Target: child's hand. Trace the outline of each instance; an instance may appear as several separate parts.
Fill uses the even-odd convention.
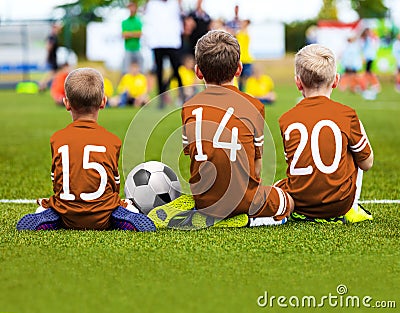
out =
[[[36,201],[39,206],[42,206],[42,202],[43,200],[47,200],[47,201],[50,199],[46,198],[38,198]]]

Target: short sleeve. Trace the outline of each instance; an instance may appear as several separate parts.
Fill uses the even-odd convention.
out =
[[[368,158],[372,151],[367,135],[363,126],[361,122],[355,114],[352,118],[351,125],[349,143],[349,148],[353,155],[356,162],[360,162]]]

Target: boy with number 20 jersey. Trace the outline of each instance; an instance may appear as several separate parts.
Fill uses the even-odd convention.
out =
[[[304,97],[295,107],[282,115],[279,121],[287,163],[287,178],[275,184],[289,193],[293,197],[295,204],[295,211],[292,217],[306,220],[335,218],[344,215],[348,222],[354,222],[372,218],[370,213],[358,208],[357,203],[360,192],[363,172],[371,168],[373,161],[373,153],[367,135],[354,109],[329,99],[331,92],[338,85],[339,77],[336,73],[336,65],[333,53],[328,49],[320,45],[309,45],[300,50],[295,56],[296,78],[297,88],[301,91]]]

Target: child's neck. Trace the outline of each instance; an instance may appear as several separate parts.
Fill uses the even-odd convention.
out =
[[[83,114],[71,111],[72,120],[75,122],[76,121],[80,121],[84,120],[89,121],[87,120],[97,122],[98,116],[98,111],[97,111],[93,113],[87,113]]]
[[[224,82],[219,84],[215,83],[210,83],[204,80],[204,82],[206,86],[206,87],[211,86],[217,86],[232,85],[233,87],[234,83],[234,78],[230,81]]]
[[[304,98],[314,97],[321,96],[326,96],[324,97],[330,98],[332,92],[332,88],[328,88],[310,89],[305,88],[302,90],[302,94]]]

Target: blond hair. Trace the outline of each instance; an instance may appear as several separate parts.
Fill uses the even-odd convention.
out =
[[[219,85],[223,83],[230,82],[234,77],[240,61],[240,47],[236,38],[227,32],[222,30],[213,30],[202,36],[197,42],[195,49],[195,58],[197,65],[202,73],[206,82]]]
[[[100,72],[92,68],[79,68],[70,72],[66,79],[64,84],[66,96],[69,101],[72,108],[76,111],[82,113],[86,113],[95,111],[100,107],[104,94],[104,81]]]
[[[310,44],[299,50],[295,56],[295,75],[299,77],[305,88],[317,89],[321,87],[327,87],[333,83],[336,75],[336,62],[334,54],[330,49],[319,44]]]

